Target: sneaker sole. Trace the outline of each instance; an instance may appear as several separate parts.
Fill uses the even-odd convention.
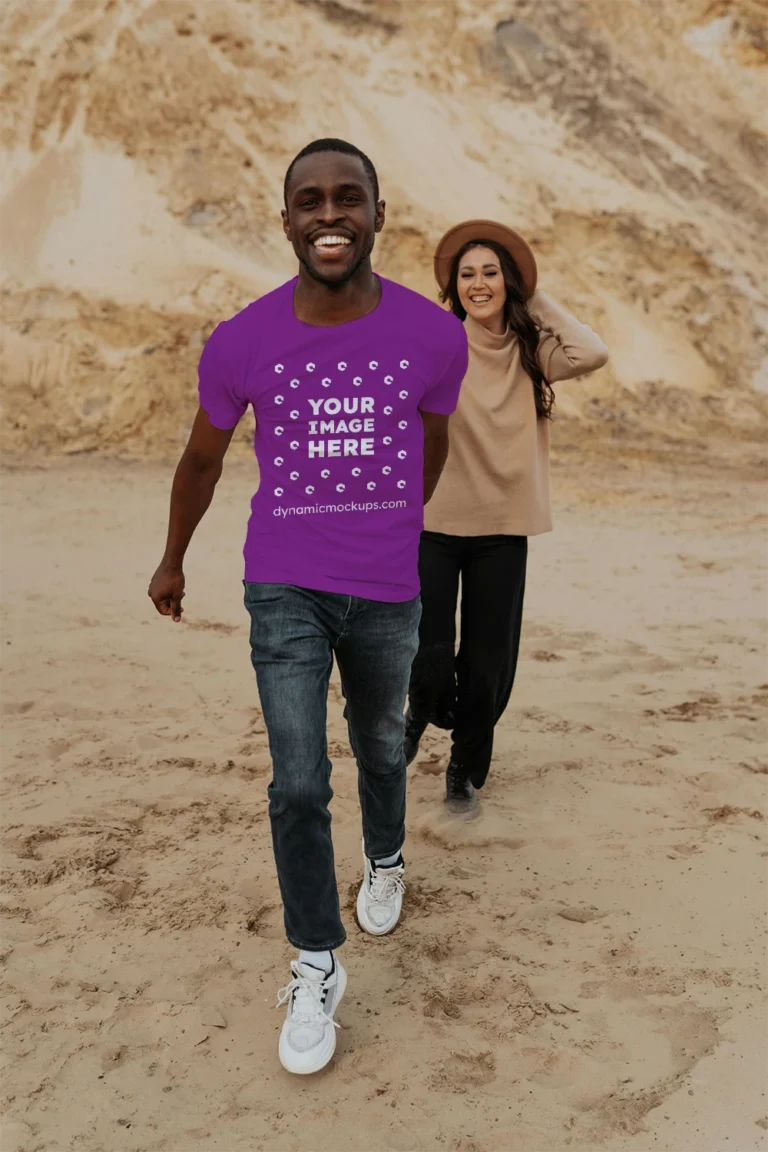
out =
[[[310,1075],[320,1071],[325,1068],[332,1058],[336,1049],[337,1039],[335,1026],[331,1026],[329,1037],[326,1043],[319,1045],[309,1053],[296,1053],[288,1045],[281,1031],[278,1053],[281,1064],[285,1070],[294,1075]],[[340,969],[338,982],[337,986],[339,989],[334,1010],[334,1017],[346,989],[347,981],[346,970]],[[301,1059],[307,1056],[311,1057],[310,1061]]]

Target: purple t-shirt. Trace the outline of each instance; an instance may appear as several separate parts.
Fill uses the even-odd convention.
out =
[[[419,594],[417,563],[419,538],[423,525],[423,425],[419,412],[453,413],[467,365],[467,341],[461,321],[422,296],[391,281],[379,277],[383,294],[376,309],[365,317],[332,327],[311,326],[296,319],[293,308],[295,278],[217,326],[204,350],[199,367],[199,400],[214,427],[233,429],[251,403],[256,417],[255,449],[260,469],[260,485],[253,499],[245,549],[245,577],[248,582],[282,583],[390,602],[408,601]]]

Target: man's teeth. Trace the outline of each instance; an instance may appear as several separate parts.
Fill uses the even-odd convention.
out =
[[[348,245],[352,242],[348,238],[340,236],[321,236],[312,243],[316,247],[326,247],[344,245]]]

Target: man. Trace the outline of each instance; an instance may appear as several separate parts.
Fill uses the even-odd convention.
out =
[[[199,371],[200,408],[174,479],[166,551],[148,591],[159,612],[179,622],[185,586],[183,559],[195,528],[210,504],[232,434],[249,403],[255,411],[260,484],[254,497],[245,548],[245,601],[251,617],[251,650],[273,763],[269,810],[287,937],[300,952],[279,1002],[289,1004],[279,1043],[280,1060],[291,1073],[312,1073],[327,1065],[336,1047],[334,1013],[346,986],[346,974],[334,951],[346,940],[340,916],[328,806],[332,796],[326,734],[327,692],[334,654],[341,672],[351,746],[357,761],[364,844],[364,876],[356,907],[361,929],[380,936],[395,928],[402,908],[406,769],[403,751],[404,706],[420,615],[417,558],[424,503],[432,496],[447,456],[447,419],[455,407],[468,359],[461,322],[414,292],[373,274],[370,254],[386,217],[373,164],[359,149],[338,139],[317,140],[298,154],[285,175],[283,227],[300,263],[297,277],[218,326],[204,349]]]

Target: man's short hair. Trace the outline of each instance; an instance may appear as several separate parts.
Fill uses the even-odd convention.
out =
[[[354,145],[343,140],[335,138],[325,138],[315,140],[303,148],[292,160],[286,172],[284,182],[284,200],[287,208],[287,190],[295,165],[302,159],[307,156],[323,152],[335,152],[357,157],[362,163],[371,185],[375,204],[379,199],[379,183],[375,167],[369,157]]]

